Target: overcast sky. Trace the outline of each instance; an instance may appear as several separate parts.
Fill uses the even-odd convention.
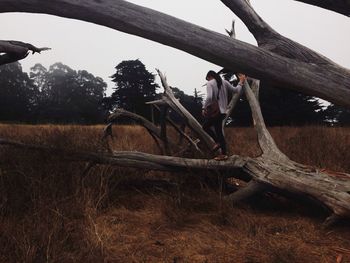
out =
[[[52,50],[40,54],[31,55],[20,62],[26,72],[36,63],[41,63],[47,68],[55,62],[61,62],[76,70],[84,69],[95,75],[103,78],[108,84],[110,91],[113,85],[109,78],[114,72],[114,67],[123,60],[140,59],[146,66],[148,70],[155,73],[155,67],[166,73],[170,85],[179,87],[188,94],[193,94],[194,88],[201,89],[206,72],[211,69],[217,70],[219,67],[181,51],[147,40],[104,27],[85,22],[52,16],[35,14],[9,13],[0,15],[1,35],[0,40],[18,40],[31,43],[39,47],[51,46]],[[350,19],[339,14],[292,0],[250,0],[259,15],[277,31],[290,38],[319,52],[345,67],[350,68]],[[218,0],[180,0],[176,1],[156,0],[132,0],[133,3],[149,7],[224,34],[224,28],[230,28],[232,19],[236,18],[236,28],[237,38],[255,45],[257,43],[244,25],[231,11]]]

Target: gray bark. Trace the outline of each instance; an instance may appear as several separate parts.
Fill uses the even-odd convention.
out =
[[[240,10],[250,18],[246,22],[259,38],[260,48],[230,38],[167,15],[120,0],[93,1],[65,0],[53,0],[49,2],[45,0],[0,0],[0,12],[10,12],[8,11],[43,13],[78,19],[106,26],[156,41],[182,50],[237,72],[244,72],[253,77],[274,81],[282,87],[288,87],[344,105],[350,106],[350,72],[318,54],[277,34],[251,10],[240,1],[234,2],[242,4]],[[42,146],[26,145],[22,143],[0,139],[0,144],[27,149],[57,153],[71,160],[157,170],[177,172],[182,171],[224,170],[231,173],[232,177],[252,182],[244,192],[253,193],[262,186],[269,191],[289,192],[317,200],[328,207],[336,217],[350,217],[350,174],[332,173],[310,168],[292,161],[279,150],[265,126],[258,101],[246,82],[245,91],[251,106],[259,143],[263,152],[261,156],[256,158],[232,156],[226,161],[181,158],[134,152],[93,153],[79,152],[67,152]],[[209,149],[213,144],[211,138],[204,132],[199,124],[182,106],[173,96],[164,77],[160,74],[165,91],[163,101],[182,116],[189,127],[194,130]],[[280,48],[273,42],[279,40],[278,44],[286,47]],[[240,168],[244,173],[234,173]],[[288,47],[297,49],[291,52]],[[222,1],[228,3],[233,1]]]
[[[281,162],[290,161],[288,157],[283,154],[278,148],[269,132],[268,131],[265,124],[259,103],[250,87],[246,81],[244,85],[244,90],[251,109],[254,125],[257,132],[259,145],[264,155],[279,161]],[[252,89],[258,89],[259,85],[259,80],[253,80]]]
[[[104,139],[108,136],[112,136],[111,129],[113,123],[118,121],[121,118],[127,118],[136,122],[145,128],[155,140],[158,146],[159,144],[157,138],[163,143],[163,147],[158,147],[169,156],[170,152],[170,148],[175,149],[179,145],[174,145],[174,143],[168,141],[166,127],[166,123],[169,123],[179,134],[182,138],[186,139],[193,148],[195,150],[202,156],[206,152],[210,154],[210,151],[214,145],[214,141],[212,139],[202,128],[198,122],[181,104],[175,97],[170,87],[167,82],[166,77],[157,69],[164,89],[162,99],[145,103],[156,107],[161,113],[161,126],[160,128],[156,126],[151,122],[140,115],[121,109],[117,109],[108,119],[109,123],[104,130]],[[200,139],[194,140],[180,129],[167,115],[167,109],[170,108],[181,116],[183,120],[186,124]],[[204,143],[200,144],[205,147],[204,152],[199,148],[198,144],[200,141]],[[171,147],[168,146],[169,143]]]
[[[312,63],[303,63],[274,53],[237,40],[233,40],[223,35],[147,8],[143,7],[120,0],[95,1],[91,0],[82,1],[76,0],[21,0],[17,1],[9,0],[0,0],[0,12],[20,12],[43,13],[82,20],[102,25],[128,33],[140,36],[187,52],[201,58],[237,72],[243,72],[257,79],[273,81],[281,87],[294,89],[301,92],[319,97],[344,106],[350,106],[350,71],[341,67],[327,64],[323,65],[316,65]]]
[[[207,150],[211,150],[215,144],[214,140],[203,130],[201,125],[198,122],[181,104],[175,97],[171,90],[170,86],[168,84],[165,76],[158,70],[157,70],[164,88],[164,94],[162,99],[169,107],[180,115],[186,123],[189,128],[195,133],[197,134],[199,138],[204,144],[207,148]]]
[[[321,65],[328,65],[338,67],[335,63],[318,53],[300,44],[281,35],[268,25],[256,12],[251,5],[244,0],[220,0],[242,20],[249,30],[254,36],[257,41],[258,46],[277,54],[289,58],[302,62],[311,63]]]
[[[342,14],[346,16],[350,16],[350,1],[348,0],[295,0],[297,1],[316,6]]]

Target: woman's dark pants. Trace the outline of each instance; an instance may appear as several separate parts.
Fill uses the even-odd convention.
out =
[[[226,114],[221,114],[214,118],[206,118],[202,126],[205,131],[211,136],[216,143],[220,144],[222,154],[226,155],[227,154],[226,143],[225,138],[223,132],[223,128],[222,123],[225,118]],[[210,128],[214,127],[215,131],[215,132]]]

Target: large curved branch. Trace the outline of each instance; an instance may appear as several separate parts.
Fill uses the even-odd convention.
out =
[[[348,0],[295,0],[297,1],[316,6],[342,14],[346,16],[350,16],[350,1]]]
[[[120,119],[122,118],[126,118],[134,121],[145,128],[153,139],[160,150],[162,152],[166,152],[166,145],[167,143],[162,136],[160,128],[156,127],[153,123],[141,116],[123,109],[116,109],[113,114],[111,114],[108,118],[108,123],[109,123],[105,129],[105,133],[104,137],[107,137],[107,135],[112,135],[112,130],[111,132],[112,127],[111,125],[116,122]],[[163,147],[160,145],[158,140],[162,141]]]
[[[289,158],[280,151],[274,141],[271,135],[267,129],[265,123],[264,119],[262,114],[260,105],[257,99],[249,85],[247,81],[245,81],[244,88],[245,93],[250,106],[255,127],[257,132],[259,144],[264,156],[280,161],[289,162]],[[259,88],[260,81],[254,79],[252,84],[252,88],[255,89]]]
[[[198,144],[199,140],[194,140],[188,135],[180,128],[178,126],[168,115],[165,120],[177,131],[180,136],[181,139],[185,138],[188,142],[199,154],[204,155],[200,148],[199,148],[197,144]],[[153,104],[155,108],[157,108],[159,111],[160,109],[156,103],[158,102],[156,101],[154,102],[149,102],[145,104]],[[160,104],[163,104],[164,102],[163,100],[159,100]]]
[[[0,0],[0,12],[20,12],[43,13],[82,20],[102,25],[128,33],[136,35],[182,50],[211,62],[230,69],[236,72],[243,72],[257,79],[265,79],[276,82],[280,87],[293,89],[328,100],[341,105],[350,106],[350,71],[326,65],[318,65],[303,63],[277,55],[273,53],[230,38],[223,35],[156,11],[120,0],[110,0],[100,1],[88,0],[84,1],[76,0],[20,0],[16,1],[10,0]]]
[[[325,64],[343,70],[340,66],[322,55],[296,42],[281,35],[270,26],[259,16],[251,5],[245,0],[220,0],[242,20],[249,30],[254,36],[257,41],[258,46],[285,57],[308,63],[312,63],[321,65]]]
[[[121,118],[125,118],[130,119],[136,122],[146,128],[147,131],[152,134],[159,138],[161,138],[161,132],[159,128],[154,125],[154,124],[143,117],[137,114],[128,111],[123,109],[116,109],[108,118],[108,123],[112,123],[117,121]]]
[[[175,97],[170,87],[167,82],[166,78],[162,72],[158,70],[157,71],[160,77],[162,84],[164,88],[164,94],[162,100],[167,103],[167,105],[181,116],[191,130],[197,134],[202,142],[207,146],[207,149],[211,150],[213,147],[215,143],[213,139],[207,134],[199,123]]]

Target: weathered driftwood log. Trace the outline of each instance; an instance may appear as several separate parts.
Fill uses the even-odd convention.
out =
[[[22,59],[28,56],[30,50],[33,54],[36,53],[41,53],[41,51],[49,50],[51,49],[46,47],[42,48],[38,48],[31,44],[18,41],[10,40],[8,41],[0,40],[0,55],[0,65],[2,65],[14,62]]]
[[[110,0],[100,1],[88,0],[84,1],[74,0],[22,0],[18,1],[8,0],[0,0],[0,12],[26,12],[51,14],[91,22],[156,41],[182,50],[201,58],[237,72],[243,72],[258,79],[276,82],[282,88],[289,88],[325,99],[339,105],[350,106],[350,71],[336,65],[318,65],[297,61],[237,40],[233,40],[223,35],[156,11],[120,0]]]

